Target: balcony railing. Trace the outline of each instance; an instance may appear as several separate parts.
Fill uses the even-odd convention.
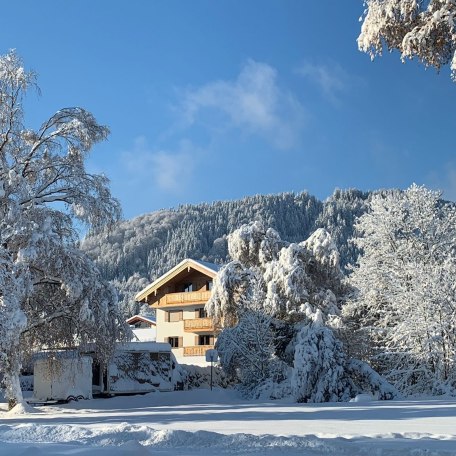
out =
[[[202,345],[198,346],[192,346],[184,347],[184,356],[205,356],[206,351],[214,348],[214,345]]]
[[[159,306],[165,305],[169,306],[184,305],[198,304],[205,303],[210,299],[211,291],[197,291],[195,292],[189,292],[169,293],[162,297],[159,301]]]
[[[209,331],[214,332],[214,326],[212,318],[197,318],[195,319],[188,319],[184,320],[184,330],[188,332]]]

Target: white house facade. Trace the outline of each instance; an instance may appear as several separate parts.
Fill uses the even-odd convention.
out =
[[[216,340],[215,330],[212,318],[208,318],[205,312],[205,305],[211,294],[212,282],[220,267],[214,264],[190,259],[186,259],[164,274],[137,294],[135,298],[140,302],[146,303],[156,311],[156,341],[169,343],[178,362],[184,364],[208,365],[205,359],[206,350],[213,348]]]

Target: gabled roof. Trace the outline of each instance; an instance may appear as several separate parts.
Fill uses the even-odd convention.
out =
[[[126,320],[126,323],[129,324],[133,324],[137,322],[138,321],[142,321],[148,323],[152,325],[156,325],[156,321],[154,318],[142,315],[134,315]]]
[[[135,300],[139,302],[155,291],[181,272],[188,268],[191,268],[204,274],[211,278],[215,277],[221,267],[222,266],[211,263],[198,260],[189,259],[185,259],[178,264],[135,295]]]

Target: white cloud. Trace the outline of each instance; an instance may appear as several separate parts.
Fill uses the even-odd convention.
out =
[[[183,100],[180,108],[188,125],[197,123],[204,110],[212,109],[224,115],[223,123],[228,120],[229,124],[251,134],[259,135],[271,142],[280,149],[287,149],[297,145],[302,127],[305,122],[305,110],[296,97],[292,94],[280,88],[277,81],[277,71],[267,64],[249,60],[242,69],[239,75],[235,81],[220,81],[212,82],[192,90],[186,90],[183,95]]]
[[[155,187],[160,190],[176,194],[181,194],[187,187],[193,176],[195,165],[198,162],[201,151],[193,146],[189,141],[182,141],[179,146],[177,151],[163,150],[152,150],[148,145],[145,137],[141,136],[136,139],[132,150],[124,153],[122,159],[129,176],[135,180],[141,180],[150,187]]]
[[[295,71],[300,75],[306,77],[319,87],[325,97],[332,102],[339,102],[340,95],[352,85],[355,80],[357,83],[361,82],[361,78],[350,75],[338,64],[334,62],[331,62],[327,64],[317,64],[309,62],[305,62]]]

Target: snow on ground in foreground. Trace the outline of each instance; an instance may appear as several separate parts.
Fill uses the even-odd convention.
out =
[[[360,456],[443,456],[456,455],[456,401],[451,399],[378,402],[360,402],[337,404],[299,404],[283,402],[245,401],[239,398],[234,391],[216,390],[198,390],[188,392],[152,393],[147,395],[98,399],[56,406],[37,407],[35,413],[19,415],[6,412],[6,403],[0,403],[0,455],[98,455],[102,456],[139,455],[264,455],[273,456],[286,455],[317,456],[321,455]]]

